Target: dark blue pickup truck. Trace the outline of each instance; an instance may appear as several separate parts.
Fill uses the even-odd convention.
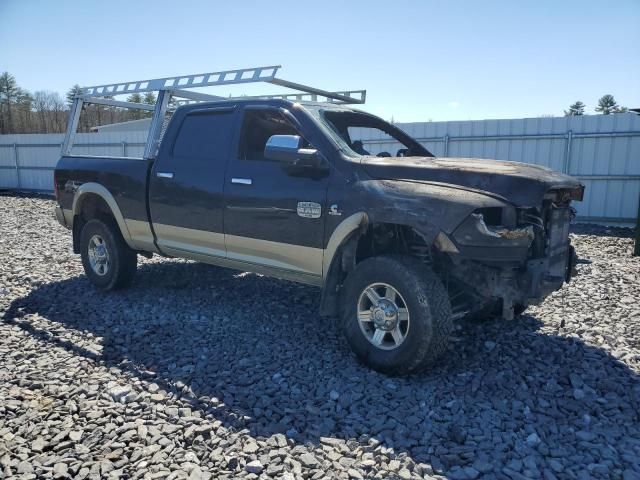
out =
[[[63,155],[55,171],[58,221],[72,230],[74,252],[79,253],[87,276],[102,291],[129,286],[135,273],[137,255],[179,257],[314,285],[322,288],[321,314],[340,317],[340,325],[356,355],[374,369],[393,374],[404,374],[426,368],[443,352],[455,318],[493,312],[510,319],[563,285],[575,272],[576,256],[567,234],[573,211],[570,202],[582,199],[584,187],[571,177],[543,168],[519,163],[463,158],[435,158],[425,147],[392,124],[338,102],[308,102],[283,98],[243,98],[199,102],[178,107],[165,129],[154,116],[158,147],[143,159]]]

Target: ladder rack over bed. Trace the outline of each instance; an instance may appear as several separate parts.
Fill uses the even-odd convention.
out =
[[[366,99],[366,90],[328,91],[278,78],[275,75],[282,66],[277,65],[188,75],[85,87],[74,97],[62,150],[62,155],[70,155],[81,112],[84,104],[96,104],[124,108],[145,110],[153,112],[149,134],[144,154],[145,160],[155,157],[160,139],[164,120],[171,98],[175,97],[177,105],[207,101],[233,100],[239,98],[274,98],[301,101],[319,101],[342,104],[363,104]],[[259,96],[223,97],[189,90],[195,88],[221,86],[260,82],[267,83],[295,90],[294,93]],[[158,92],[156,104],[152,105],[116,100],[112,98],[118,95],[126,95],[145,92]]]

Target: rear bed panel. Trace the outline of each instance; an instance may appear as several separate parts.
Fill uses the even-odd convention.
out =
[[[74,224],[74,201],[83,191],[98,194],[107,202],[126,242],[132,249],[150,252],[158,252],[148,216],[147,201],[147,177],[153,162],[140,159],[105,157],[64,156],[59,160],[54,177],[59,205],[56,214],[64,219],[62,223],[70,229]],[[76,245],[76,234],[74,228],[74,249]]]
[[[151,163],[141,159],[103,157],[63,156],[58,162],[55,173],[55,180],[58,193],[58,199],[62,208],[66,210],[72,209],[75,190],[84,183],[95,182],[105,187],[113,196],[124,218],[134,220],[147,222],[146,194],[147,176]]]

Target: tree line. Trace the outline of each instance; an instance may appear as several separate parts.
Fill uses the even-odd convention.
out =
[[[598,113],[606,115],[618,113],[624,113],[628,112],[628,108],[619,105],[612,94],[606,94],[599,99],[595,110]],[[568,110],[563,111],[565,116],[580,116],[585,114],[586,105],[581,101],[577,101],[570,105]]]
[[[36,91],[32,93],[20,87],[13,75],[5,72],[0,75],[0,134],[23,133],[61,133],[65,132],[71,104],[76,95],[82,93],[80,85],[75,85],[68,90],[65,98],[56,92],[46,90]],[[108,124],[140,119],[151,116],[151,112],[146,111],[91,104],[85,104],[79,120],[78,132],[90,132],[92,127]],[[137,103],[144,103],[152,105],[156,103],[156,95],[152,92],[148,92],[143,95],[136,93],[130,95],[126,101]]]
[[[59,93],[46,90],[36,91],[32,93],[20,87],[14,76],[7,72],[0,74],[0,134],[19,133],[63,133],[66,128],[70,107],[76,95],[82,93],[81,87],[77,84],[71,87],[64,98]],[[78,132],[88,132],[96,126],[140,119],[151,116],[151,112],[147,111],[91,104],[85,104],[78,125]],[[627,108],[620,106],[612,95],[608,94],[599,98],[595,111],[604,115],[628,112]],[[148,92],[143,95],[136,93],[130,95],[126,101],[137,103],[156,104],[156,95],[152,92]],[[586,106],[582,101],[577,101],[564,111],[564,116],[576,116],[585,115]]]

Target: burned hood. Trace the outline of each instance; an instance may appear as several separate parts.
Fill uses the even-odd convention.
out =
[[[564,189],[572,200],[581,200],[584,188],[582,184],[570,176],[539,166],[521,163],[495,160],[468,158],[397,157],[376,157],[364,156],[360,162],[367,174],[375,178],[408,181],[433,182],[480,191],[499,196],[518,206],[536,206],[541,202],[543,197],[549,190]]]

